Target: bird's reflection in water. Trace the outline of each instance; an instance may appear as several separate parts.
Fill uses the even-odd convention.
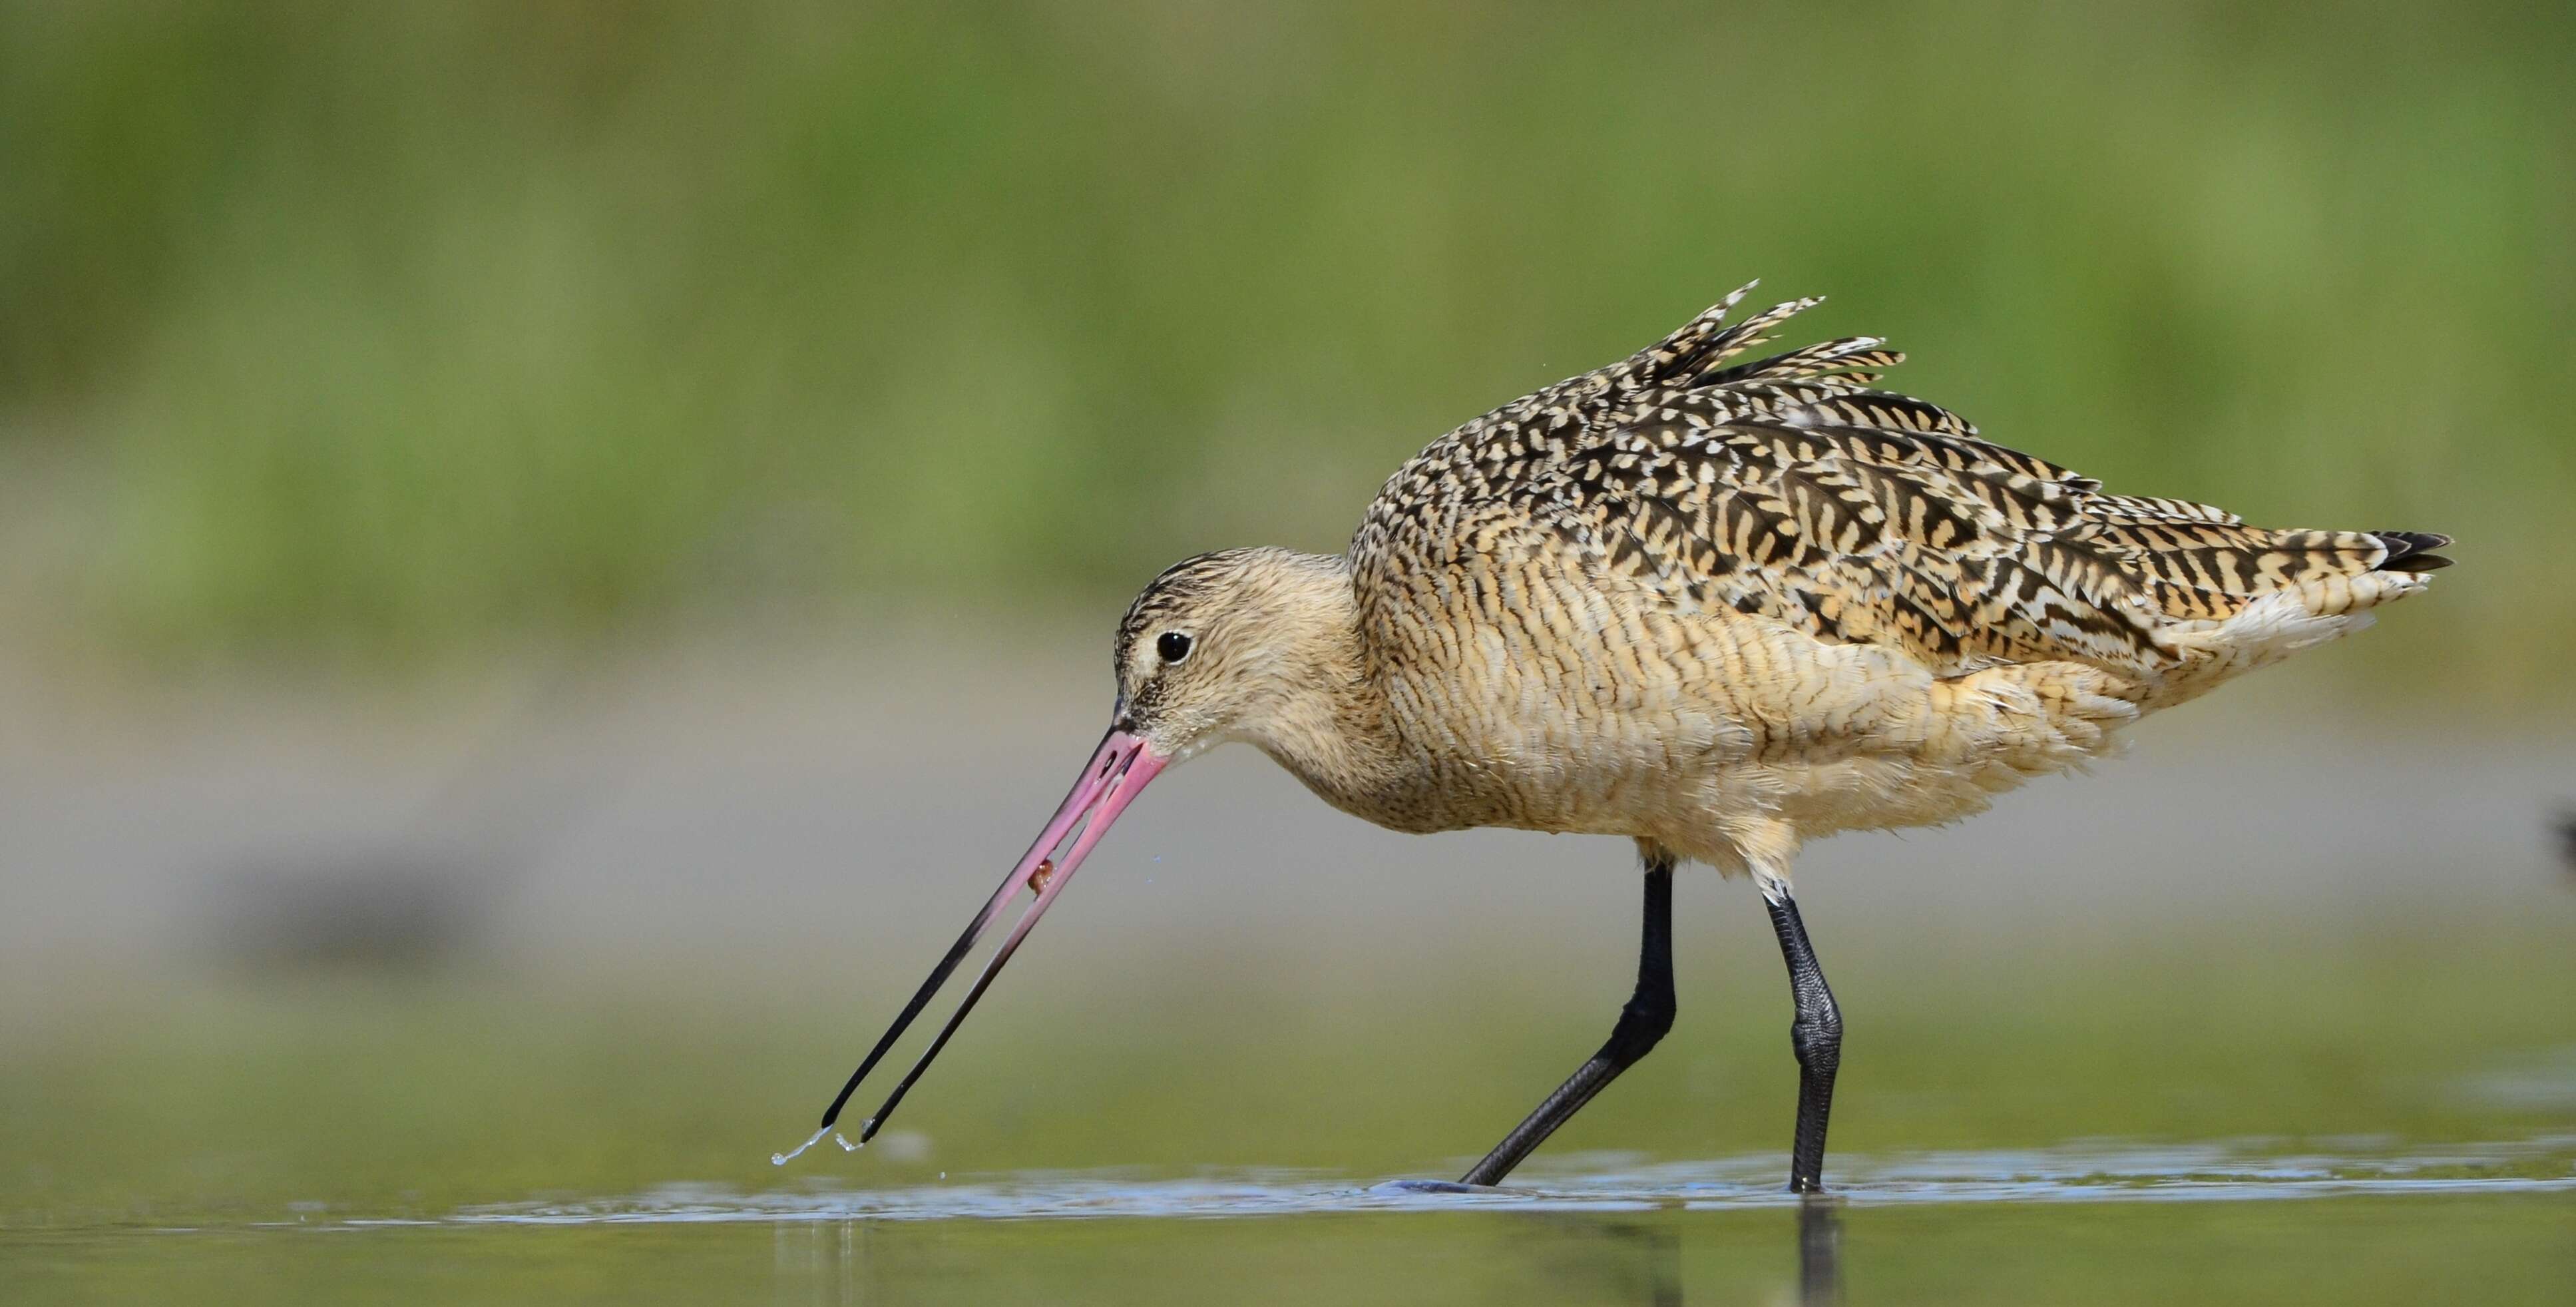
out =
[[[1813,1194],[1805,1196],[1797,1209],[1796,1240],[1799,1303],[1804,1307],[1830,1307],[1841,1302],[1841,1200],[1829,1195]],[[1672,1307],[1685,1301],[1681,1268],[1681,1238],[1676,1228],[1669,1224],[1613,1227],[1613,1233],[1633,1242],[1639,1254],[1622,1278],[1633,1283],[1622,1298],[1659,1307]]]
[[[1045,1285],[1052,1301],[1081,1304],[1159,1300],[1215,1280],[1236,1284],[1251,1266],[1276,1276],[1281,1248],[1297,1250],[1287,1263],[1304,1272],[1266,1281],[1273,1302],[1349,1302],[1355,1290],[1382,1291],[1398,1275],[1421,1302],[1539,1301],[1634,1303],[1663,1307],[1685,1303],[1684,1242],[1696,1249],[1704,1288],[1720,1301],[1778,1300],[1788,1266],[1778,1242],[1787,1212],[1743,1212],[1753,1223],[1709,1227],[1709,1215],[1671,1210],[1623,1215],[1556,1213],[1493,1214],[1442,1230],[1390,1231],[1383,1222],[1418,1218],[1369,1214],[1322,1225],[1257,1221],[1178,1224],[1156,1229],[1118,1221],[1049,1226],[1047,1238],[1032,1237],[1035,1225],[860,1221],[781,1222],[770,1228],[777,1303],[857,1305],[914,1301],[927,1288],[1003,1301]],[[1795,1207],[1796,1302],[1819,1307],[1842,1302],[1840,1201],[1820,1194]]]
[[[1615,1259],[1610,1270],[1617,1282],[1611,1286],[1618,1300],[1667,1307],[1684,1303],[1681,1275],[1681,1241],[1677,1231],[1668,1224],[1615,1224],[1605,1227],[1605,1232],[1622,1245],[1623,1255]]]
[[[1684,1302],[1681,1230],[1676,1224],[1665,1221],[1593,1227],[1620,1245],[1618,1255],[1595,1267],[1594,1274],[1610,1279],[1604,1299],[1670,1307]],[[1794,1231],[1800,1307],[1827,1307],[1841,1302],[1841,1201],[1831,1195],[1807,1195],[1798,1207]]]
[[[1800,1300],[1804,1307],[1819,1307],[1840,1302],[1841,1238],[1839,1200],[1825,1194],[1808,1194],[1800,1204],[1798,1222]]]

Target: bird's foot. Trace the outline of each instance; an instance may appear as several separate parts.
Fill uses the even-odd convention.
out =
[[[1489,1194],[1497,1192],[1496,1187],[1427,1179],[1398,1179],[1384,1182],[1372,1187],[1370,1192],[1381,1194],[1419,1194],[1464,1195]]]

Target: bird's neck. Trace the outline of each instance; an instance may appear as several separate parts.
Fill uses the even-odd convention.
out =
[[[1241,734],[1330,804],[1374,821],[1391,796],[1414,788],[1415,752],[1407,747],[1385,691],[1372,674],[1361,633],[1357,600],[1343,559],[1316,559],[1311,584],[1301,586],[1292,601],[1298,612],[1283,615],[1273,629],[1291,637],[1281,642],[1270,709],[1242,727]]]

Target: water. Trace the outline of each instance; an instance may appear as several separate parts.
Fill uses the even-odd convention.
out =
[[[1167,1178],[1111,1172],[1023,1173],[869,1191],[810,1182],[773,1192],[672,1184],[625,1197],[470,1205],[440,1216],[384,1218],[305,1204],[287,1220],[0,1231],[0,1255],[24,1302],[211,1299],[880,1302],[1917,1302],[1982,1301],[2412,1302],[2472,1291],[2484,1302],[2559,1302],[2576,1270],[2576,1135],[2427,1150],[2349,1139],[2335,1152],[2257,1140],[2178,1146],[2109,1143],[1837,1159],[1838,1193],[1807,1203],[1779,1191],[1776,1155],[1654,1165],[1609,1155],[1561,1159],[1529,1183],[1498,1190],[1271,1172]]]
[[[835,1133],[829,1125],[817,1129],[814,1133],[791,1149],[770,1155],[772,1166],[784,1166],[805,1153],[829,1134],[844,1152],[855,1152],[864,1145],[851,1142]]]
[[[740,1193],[719,1186],[675,1185],[608,1200],[475,1205],[433,1224],[614,1225],[670,1223],[1128,1219],[1303,1216],[1365,1212],[1537,1211],[1562,1212],[1709,1211],[1795,1207],[1800,1201],[1780,1188],[1781,1156],[1761,1154],[1718,1161],[1640,1165],[1610,1155],[1530,1168],[1534,1176],[1494,1190],[1407,1179],[1362,1183],[1329,1176],[1271,1172],[1160,1179],[1098,1172],[1030,1173],[903,1188],[855,1190],[816,1185],[799,1192]],[[2083,1144],[2028,1150],[1963,1150],[1884,1158],[1834,1157],[1835,1200],[1841,1206],[2162,1201],[2247,1202],[2374,1196],[2576,1194],[2576,1134],[2426,1151],[2401,1149],[2388,1140],[2342,1140],[2349,1152],[2279,1151],[2280,1141],[2251,1140],[2188,1145]]]
[[[2412,965],[2319,943],[2258,953],[2166,943],[2046,963],[2059,984],[2013,988],[1970,966],[1885,965],[1858,948],[1847,989],[1872,996],[1837,1106],[1832,1205],[1809,1208],[1781,1191],[1793,1078],[1780,1003],[1740,1002],[1705,978],[1689,1031],[1619,1081],[1499,1191],[1445,1185],[1599,1034],[1593,995],[1550,996],[1559,970],[1521,966],[1376,987],[1409,1003],[1283,1001],[1274,968],[1173,993],[1160,974],[1025,992],[945,1063],[908,1125],[856,1153],[821,1146],[778,1168],[768,1150],[838,1072],[852,1018],[783,1017],[770,988],[644,983],[611,996],[532,972],[470,978],[207,985],[15,1030],[0,1072],[0,1300],[18,1304],[151,1301],[964,1303],[2221,1302],[2563,1302],[2576,1276],[2576,1062],[2562,934],[2547,918],[2438,935]],[[1776,959],[1751,955],[1734,989],[1770,996]],[[1222,977],[1217,960],[1168,969]]]

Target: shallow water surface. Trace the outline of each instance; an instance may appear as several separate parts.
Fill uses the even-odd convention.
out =
[[[623,1199],[484,1205],[463,1209],[446,1222],[544,1225],[812,1221],[930,1221],[950,1219],[1196,1218],[1335,1214],[1368,1211],[1477,1211],[1597,1212],[1782,1208],[1800,1204],[1779,1185],[1780,1158],[1767,1154],[1710,1162],[1621,1166],[1615,1154],[1532,1165],[1519,1183],[1491,1190],[1413,1179],[1364,1184],[1296,1173],[1166,1179],[1083,1172],[966,1179],[913,1188],[741,1194],[715,1187],[675,1185]],[[2135,1201],[2254,1201],[2344,1197],[2576,1193],[2576,1136],[2554,1136],[2501,1144],[2467,1145],[2432,1151],[2401,1150],[2384,1140],[2340,1140],[2342,1152],[2280,1151],[2272,1140],[2150,1147],[2099,1143],[2045,1149],[1952,1151],[1886,1159],[1834,1158],[1835,1203],[1840,1206]]]
[[[2414,1302],[2476,1288],[2485,1302],[2559,1301],[2576,1274],[2576,1135],[2429,1150],[2347,1139],[2330,1151],[2257,1140],[2190,1146],[2089,1145],[1844,1159],[1831,1201],[1805,1204],[1778,1190],[1776,1156],[1645,1165],[1607,1154],[1561,1160],[1527,1184],[1492,1190],[1275,1172],[1173,1178],[1099,1171],[984,1175],[887,1190],[850,1190],[812,1181],[767,1193],[678,1184],[620,1198],[473,1205],[438,1217],[391,1217],[309,1210],[282,1221],[0,1232],[0,1253],[25,1301],[203,1299],[887,1302],[1896,1302],[2001,1301]]]

